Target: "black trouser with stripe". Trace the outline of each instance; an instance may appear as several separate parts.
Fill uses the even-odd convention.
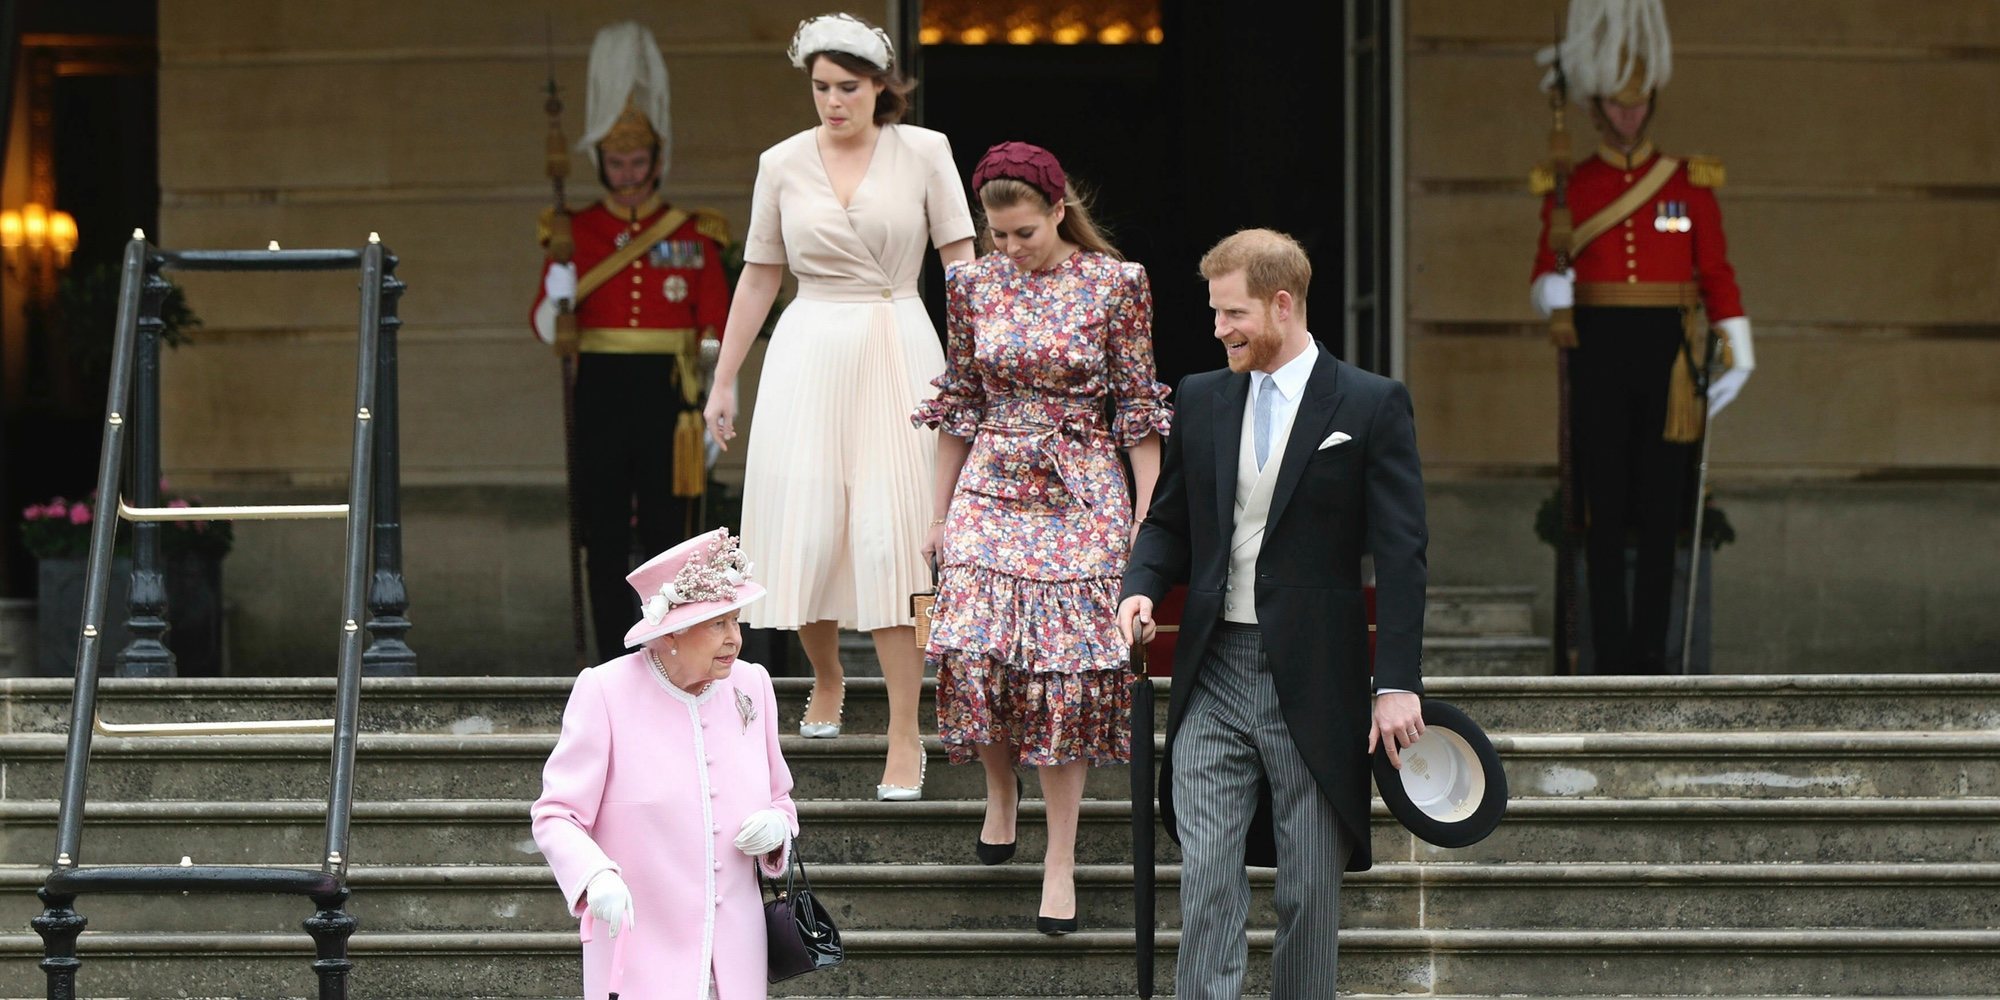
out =
[[[1690,506],[1691,446],[1664,441],[1670,371],[1684,341],[1682,313],[1677,307],[1578,307],[1574,314],[1580,344],[1569,357],[1573,454],[1586,518],[1591,637],[1598,673],[1663,673],[1677,537]],[[1635,544],[1637,559],[1630,595],[1626,586],[1628,541]]]
[[[634,566],[633,540],[635,527],[642,559],[659,553],[686,537],[688,500],[672,495],[674,433],[678,415],[684,407],[676,358],[670,355],[581,353],[578,357],[575,397],[575,433],[578,514],[587,555],[586,575],[597,660],[606,660],[624,652],[623,637],[640,616],[639,599],[623,578]]]

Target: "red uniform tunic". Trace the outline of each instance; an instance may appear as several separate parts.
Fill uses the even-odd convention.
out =
[[[1720,211],[1712,190],[1691,182],[1687,163],[1682,162],[1658,193],[1588,245],[1571,261],[1577,283],[1696,283],[1709,324],[1744,314],[1735,275],[1728,259]],[[1648,144],[1635,151],[1631,160],[1605,147],[1573,168],[1567,191],[1573,218],[1578,226],[1616,200],[1646,175],[1660,154]],[[1552,194],[1543,200],[1541,232],[1530,281],[1556,269],[1555,256],[1548,243],[1548,221],[1554,205]],[[1685,226],[1656,227],[1655,218],[1686,219]]]
[[[726,234],[719,217],[696,212],[684,223],[575,306],[579,330],[586,331],[582,350],[594,350],[588,331],[617,329],[696,330],[711,338],[719,335],[725,323],[730,298],[719,236]],[[577,212],[572,218],[574,248],[573,261],[580,277],[656,222],[669,206],[651,197],[633,210],[601,202]],[[539,286],[531,314],[541,306],[544,296]],[[655,353],[620,349],[617,353]]]
[[[698,421],[700,390],[696,337],[716,338],[725,325],[730,293],[721,249],[728,233],[718,215],[696,212],[575,305],[580,336],[573,411],[576,508],[586,550],[592,624],[600,660],[616,655],[639,608],[623,577],[631,568],[634,528],[643,552],[660,552],[692,532],[688,496],[675,490],[675,457],[690,461],[689,444],[676,442],[686,417]],[[668,207],[653,197],[632,209],[599,202],[572,216],[573,258],[580,278],[656,223]],[[545,297],[539,283],[531,318],[542,309]],[[696,443],[691,460],[702,457]]]

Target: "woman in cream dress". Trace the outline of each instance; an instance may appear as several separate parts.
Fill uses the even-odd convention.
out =
[[[907,416],[944,368],[943,350],[917,292],[924,250],[934,243],[944,263],[971,259],[974,223],[944,135],[899,123],[908,86],[897,77],[888,36],[859,19],[839,13],[802,22],[789,55],[808,74],[821,124],[770,147],[760,158],[741,278],[731,308],[706,417],[711,436],[724,448],[736,434],[735,378],[789,266],[799,292],[778,323],[766,354],[747,459],[742,542],[754,565],[770,568],[769,597],[747,616],[751,626],[797,630],[815,671],[815,686],[800,732],[807,736],[837,736],[843,697],[837,633],[840,626],[871,632],[888,687],[891,737],[878,799],[920,798],[924,764],[916,714],[923,667],[910,625],[908,595],[931,585],[921,550],[928,528],[935,431],[911,428]]]

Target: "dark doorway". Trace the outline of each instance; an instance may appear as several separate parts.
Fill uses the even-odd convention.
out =
[[[23,506],[56,497],[86,497],[95,482],[111,328],[79,323],[78,314],[106,313],[117,292],[116,267],[132,229],[156,233],[159,201],[157,161],[157,12],[154,0],[110,0],[92,3],[38,2],[9,4],[0,44],[7,52],[3,109],[29,118],[25,143],[13,142],[5,150],[16,183],[8,187],[4,209],[20,209],[30,200],[73,216],[78,239],[65,267],[36,286],[18,259],[10,266],[0,324],[0,494],[8,527],[0,541],[0,596],[33,593],[35,564],[23,547],[14,523]]]
[[[921,53],[924,124],[948,134],[964,176],[989,144],[1012,139],[1034,142],[1055,151],[1069,173],[1095,194],[1094,207],[1124,255],[1147,266],[1155,294],[1155,347],[1163,382],[1219,366],[1222,358],[1211,337],[1205,287],[1195,270],[1201,254],[1215,241],[1241,227],[1267,226],[1291,233],[1306,245],[1315,267],[1309,313],[1315,334],[1336,353],[1342,349],[1343,141],[1343,4],[1221,4],[1206,0],[1160,0],[1160,43],[1090,44],[928,44]],[[1006,24],[1008,4],[978,3],[981,16]],[[1049,6],[1023,3],[1025,13]]]

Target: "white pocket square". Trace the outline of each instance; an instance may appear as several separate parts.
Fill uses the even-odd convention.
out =
[[[1318,445],[1316,450],[1323,450],[1346,442],[1352,439],[1347,432],[1336,431],[1329,435]]]

